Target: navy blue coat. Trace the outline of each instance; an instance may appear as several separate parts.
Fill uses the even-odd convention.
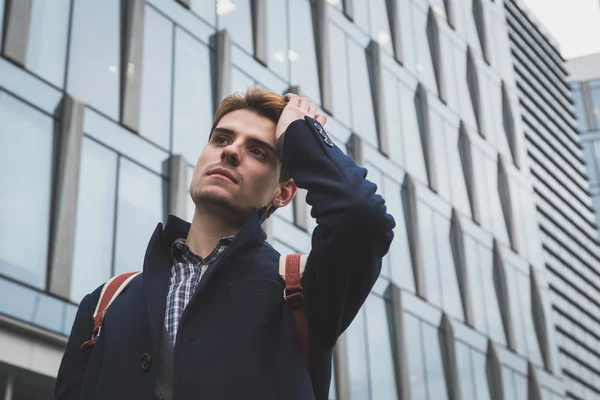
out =
[[[307,189],[307,199],[318,225],[312,234],[312,245],[303,279],[305,302],[309,331],[310,367],[305,365],[294,320],[282,297],[284,284],[278,273],[279,253],[268,244],[261,226],[265,210],[253,210],[234,240],[218,263],[207,270],[180,321],[174,356],[174,399],[231,399],[290,400],[327,399],[330,386],[333,348],[339,336],[349,325],[364,302],[380,273],[382,258],[387,252],[393,237],[394,219],[387,213],[383,198],[375,194],[376,186],[365,179],[366,170],[358,166],[332,143],[318,122],[307,117],[291,124],[283,137],[283,160],[299,188]],[[144,260],[143,273],[134,279],[108,309],[99,339],[93,349],[81,349],[80,345],[91,337],[93,324],[92,315],[100,294],[100,288],[85,297],[80,304],[57,378],[56,399],[111,400],[153,399],[156,379],[159,369],[157,353],[162,335],[171,264],[170,246],[175,239],[187,236],[190,224],[170,215],[165,225],[159,224],[151,237]]]

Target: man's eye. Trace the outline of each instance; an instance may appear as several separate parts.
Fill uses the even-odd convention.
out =
[[[258,149],[254,149],[250,150],[251,153],[259,157],[265,158],[265,154],[262,150]]]
[[[228,139],[223,136],[219,136],[215,138],[215,142],[218,144],[224,144],[228,142],[227,140]]]

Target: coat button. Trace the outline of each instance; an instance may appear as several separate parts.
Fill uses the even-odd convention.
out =
[[[151,363],[151,358],[149,354],[145,353],[141,356],[140,363],[140,365],[142,369],[146,371],[150,369]]]

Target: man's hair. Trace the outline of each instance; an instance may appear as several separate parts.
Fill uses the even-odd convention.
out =
[[[279,119],[287,103],[283,97],[277,93],[257,88],[249,88],[243,95],[235,93],[223,99],[213,118],[213,123],[211,129],[211,136],[220,121],[226,114],[239,110],[247,110],[261,116],[268,118],[277,125]],[[280,177],[280,182],[285,182],[291,179],[291,174],[282,166]]]

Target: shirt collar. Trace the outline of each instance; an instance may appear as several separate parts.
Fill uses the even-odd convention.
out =
[[[185,238],[178,238],[172,243],[171,248],[171,258],[174,260],[188,262],[196,264],[201,263],[203,259],[199,255],[195,254],[187,244]],[[234,241],[236,235],[232,235],[220,239],[216,247],[226,247]]]

